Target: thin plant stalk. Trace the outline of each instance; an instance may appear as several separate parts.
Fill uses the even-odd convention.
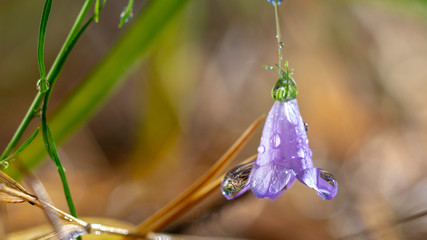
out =
[[[38,83],[37,83],[39,87],[39,91],[43,93],[47,91],[49,87],[47,82],[46,77],[44,58],[44,50],[47,24],[49,17],[52,4],[52,0],[46,0],[43,10],[42,17],[40,25],[39,37],[38,44],[38,48],[37,52],[38,56],[38,62],[40,75],[40,79]]]
[[[86,0],[76,19],[72,28],[54,62],[46,78],[48,84],[52,86],[57,78],[61,70],[70,51],[70,45],[78,34],[82,23],[93,1],[94,0]],[[38,113],[38,109],[43,99],[44,94],[38,91],[33,101],[20,124],[0,157],[0,161],[4,159],[9,155],[16,145],[22,136],[31,121]]]
[[[278,48],[279,66],[279,74],[281,77],[282,73],[283,57],[282,51],[283,45],[283,43],[281,39],[281,35],[279,19],[278,5],[276,1],[276,3],[272,5],[274,5],[275,16],[276,30],[276,36],[278,44]]]

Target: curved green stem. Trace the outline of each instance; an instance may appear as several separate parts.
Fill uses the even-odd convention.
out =
[[[52,91],[51,87],[46,94],[44,100],[43,108],[42,113],[42,127],[43,137],[46,149],[49,155],[54,162],[56,166],[60,176],[63,187],[64,192],[69,209],[70,213],[73,217],[77,217],[77,215],[74,203],[72,199],[71,193],[66,176],[65,171],[62,165],[56,150],[56,146],[51,132],[48,126],[46,117],[47,107]]]
[[[79,14],[76,19],[72,28],[54,62],[46,78],[48,83],[52,86],[56,80],[59,74],[72,47],[71,44],[75,39],[76,36],[79,32],[80,27],[93,1],[94,0],[86,0]],[[20,139],[31,121],[34,117],[42,101],[44,94],[38,92],[35,97],[27,112],[14,134],[12,138],[9,142],[4,151],[0,157],[0,161],[1,160],[5,159],[12,151],[17,144]]]

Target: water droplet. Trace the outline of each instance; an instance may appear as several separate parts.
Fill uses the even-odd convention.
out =
[[[275,68],[273,66],[269,65],[263,65],[266,70],[272,70]]]
[[[37,81],[36,88],[39,92],[43,93],[47,92],[50,86],[49,87],[49,82],[46,81],[46,82],[45,86],[42,86],[41,81],[40,79]]]
[[[284,48],[284,43],[282,42],[279,43],[279,48],[282,49]]]
[[[308,124],[309,123],[304,122],[304,127],[306,132],[308,132],[309,127]]]
[[[260,145],[257,149],[258,153],[261,154],[265,152],[265,147],[262,145]]]
[[[9,166],[9,162],[7,161],[1,161],[1,166],[4,170],[8,168]]]
[[[276,1],[278,6],[279,5],[282,3],[282,0],[268,0],[272,5],[276,5]]]
[[[317,179],[317,183],[318,193],[323,199],[330,200],[336,196],[338,190],[338,186],[337,182],[332,174],[322,169],[317,168],[317,174],[318,178]]]
[[[271,137],[270,142],[271,146],[276,149],[280,146],[281,142],[281,139],[280,134],[276,133]]]
[[[133,11],[129,12],[128,16],[126,16],[127,12],[127,9],[126,8],[121,12],[120,17],[122,20],[123,18],[125,23],[129,22],[129,21],[133,16],[133,12],[131,12]]]
[[[285,72],[279,79],[274,86],[271,92],[272,98],[277,101],[284,102],[289,100],[296,99],[297,93],[297,87],[295,82],[291,76],[290,76]]]
[[[227,173],[222,181],[221,186],[222,194],[229,200],[233,199],[239,196],[245,192],[248,188],[247,189],[247,184],[250,173],[255,162],[256,161],[253,161],[248,163],[240,165],[236,167]]]
[[[320,175],[320,177],[326,181],[334,187],[335,185],[335,179],[333,175],[325,170],[321,170]]]

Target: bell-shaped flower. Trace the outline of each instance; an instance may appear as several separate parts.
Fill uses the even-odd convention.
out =
[[[266,198],[275,199],[292,185],[297,179],[307,186],[313,189],[324,199],[331,200],[337,193],[338,185],[334,178],[331,174],[324,170],[314,167],[312,161],[312,152],[308,144],[308,140],[306,130],[306,125],[301,116],[296,98],[297,90],[295,83],[287,71],[282,76],[276,84],[272,91],[272,97],[276,100],[272,108],[268,114],[258,149],[258,156],[255,162],[237,167],[227,174],[222,183],[222,188],[224,196],[228,199],[233,199],[249,189],[259,198]]]

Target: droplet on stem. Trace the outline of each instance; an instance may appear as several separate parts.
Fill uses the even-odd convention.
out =
[[[8,168],[9,166],[9,162],[7,161],[1,161],[1,166],[4,170]]]
[[[222,195],[229,200],[233,199],[239,196],[245,192],[249,187],[247,184],[249,177],[251,171],[255,161],[253,161],[248,163],[237,166],[227,173],[222,181],[221,185]]]
[[[284,48],[284,43],[282,42],[279,43],[279,48],[282,49]]]
[[[133,17],[133,13],[131,10],[128,14],[127,10],[129,9],[126,8],[121,12],[120,17],[124,23],[130,22],[128,21]]]
[[[282,3],[282,0],[268,0],[268,2],[272,3],[270,4],[276,5],[276,2],[278,6],[279,5]]]
[[[263,65],[266,70],[272,70],[275,68],[273,66],[269,65]]]
[[[45,84],[42,84],[42,82],[40,79],[37,81],[36,88],[39,92],[44,93],[48,91],[50,86],[49,87],[49,82],[45,81]]]

